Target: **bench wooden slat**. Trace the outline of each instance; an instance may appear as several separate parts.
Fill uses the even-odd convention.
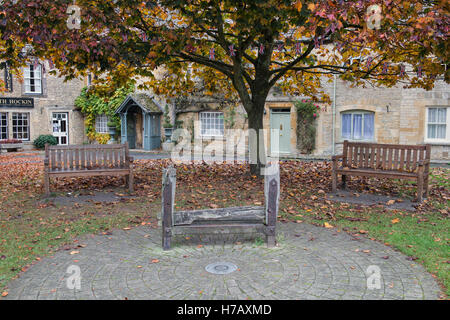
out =
[[[80,158],[81,160],[80,165],[80,169],[82,169],[86,168],[86,158],[85,149],[81,149],[80,152]]]
[[[425,160],[424,159],[424,154],[425,150],[419,150],[419,161]]]
[[[108,167],[108,164],[110,160],[109,153],[110,155],[110,151],[109,149],[105,149],[104,151],[103,149],[104,155],[103,167],[106,168]]]
[[[68,161],[68,149],[64,150],[63,151],[63,157],[64,165],[64,169],[68,169],[70,167]]]
[[[417,149],[414,149],[413,152],[413,157],[412,161],[413,159],[412,167],[411,171],[415,171],[417,167]]]
[[[97,150],[98,156],[98,164],[99,168],[104,169],[104,156],[105,150],[103,149],[99,149]]]
[[[91,156],[91,168],[93,168],[93,169],[97,167],[97,155],[95,151],[98,149],[91,149],[93,150],[89,150],[89,152]]]
[[[400,161],[398,170],[400,171],[404,171],[405,162],[404,164],[405,158],[405,149],[401,149],[400,152]]]
[[[73,150],[74,154],[74,164],[73,168],[75,169],[79,169],[79,150],[77,149],[75,149]]]
[[[57,154],[57,169],[61,170],[62,166],[62,150],[60,149],[58,149]]]
[[[49,149],[50,157],[51,170],[54,170],[56,166],[55,153],[50,151]]]
[[[379,147],[377,145],[376,147],[376,154],[375,167],[373,168],[378,169],[379,169],[381,164],[381,151]]]
[[[210,221],[236,221],[259,222],[263,222],[265,218],[265,211],[264,207],[256,206],[245,206],[241,207],[235,207],[212,209],[208,209],[188,211],[177,211],[173,213],[173,225],[189,225],[197,222]]]
[[[112,154],[112,150],[110,149],[106,150],[105,151],[105,165],[104,163],[105,168],[106,168],[110,165],[108,164],[113,162]]]
[[[64,145],[50,146],[50,149],[53,150],[60,149],[58,150],[68,149],[73,150],[78,149],[82,150],[95,149],[122,149],[124,145],[116,144],[103,144],[105,145],[99,144],[88,144],[84,145]]]
[[[85,170],[71,171],[67,170],[67,171],[62,170],[62,171],[49,172],[50,177],[51,176],[70,177],[75,177],[84,176],[82,177],[91,176],[111,176],[120,175],[120,176],[129,174],[129,170],[127,169],[119,169],[101,170],[87,169]]]
[[[120,156],[120,167],[123,167],[125,164],[125,155],[123,151],[124,150],[119,150]]]
[[[413,149],[408,149],[407,152],[406,156],[406,160],[405,167],[406,171],[410,171],[411,165],[411,150]]]
[[[399,179],[406,178],[417,179],[417,174],[410,172],[396,172],[392,170],[388,171],[383,171],[367,169],[338,169],[336,170],[339,174],[352,175],[363,176],[384,177],[396,177],[401,178]]]
[[[362,167],[363,167],[363,164],[365,156],[365,146],[361,146],[360,148],[359,157],[359,165],[357,166]]]
[[[105,150],[105,163],[104,165],[106,169],[108,167],[111,162],[112,164],[112,151],[110,150]]]
[[[393,170],[398,170],[399,164],[399,150],[400,149],[396,148],[394,150],[394,163]]]
[[[348,165],[347,160],[348,154],[348,150],[347,141],[344,142],[343,151],[343,167],[349,166]]]
[[[348,148],[347,146],[348,152],[348,157],[346,162],[346,166],[349,167],[353,166],[352,165],[353,153],[353,149],[352,147]]]
[[[385,169],[389,170],[392,170],[392,166],[393,154],[393,148],[389,147],[391,148],[387,148],[388,152],[388,161],[387,168]]]
[[[68,159],[69,163],[69,167],[72,171],[73,169],[74,164],[73,161],[73,150],[68,150],[69,154],[69,158]]]
[[[371,150],[370,164],[369,167],[371,168],[375,168],[375,160],[376,148],[377,147],[373,146],[372,145]]]

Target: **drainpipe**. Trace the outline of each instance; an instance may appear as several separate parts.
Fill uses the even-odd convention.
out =
[[[335,73],[333,76],[334,79],[333,84],[333,96],[332,115],[332,155],[335,155],[335,136],[336,116],[336,88],[337,76]]]

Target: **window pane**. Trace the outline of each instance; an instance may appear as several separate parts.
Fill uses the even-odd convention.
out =
[[[39,79],[40,81],[41,77],[42,69],[40,64],[35,68],[34,69],[34,75],[35,79]]]
[[[437,122],[440,123],[444,124],[446,123],[446,119],[447,115],[446,116],[447,109],[445,108],[438,108],[437,111]]]
[[[362,135],[362,114],[354,114],[353,117],[353,139],[361,139]]]
[[[14,139],[29,140],[29,114],[27,113],[13,113],[13,127],[12,125],[13,137]]]
[[[429,108],[428,111],[428,122],[434,123],[435,121],[436,123],[437,115],[437,109],[435,108]]]
[[[109,120],[108,116],[104,115],[98,115],[96,118],[95,127],[96,125],[96,131],[99,133],[106,133],[108,132],[108,128],[107,124]]]
[[[365,114],[364,115],[364,131],[363,138],[366,139],[373,139],[374,135],[374,114],[372,113],[367,113]]]
[[[24,84],[25,92],[28,93],[42,93],[42,86],[41,82],[42,76],[42,69],[41,65],[37,65],[36,68],[32,65],[28,65],[28,66],[24,68]]]
[[[25,67],[24,70],[24,77],[26,78],[30,78],[30,67]]]
[[[446,125],[436,125],[436,138],[439,139],[445,139],[446,137]]]
[[[202,136],[222,136],[224,132],[224,123],[223,114],[220,112],[201,112],[200,115],[200,122],[201,126],[200,131]]]
[[[0,113],[0,139],[8,139],[8,135],[7,118],[8,113]]]
[[[428,127],[428,133],[427,137],[430,139],[435,139],[436,137],[436,126],[432,124],[429,124]]]
[[[345,138],[350,139],[351,137],[351,123],[352,115],[350,114],[343,114],[342,117],[342,137]]]
[[[428,113],[427,136],[428,139],[446,139],[447,123],[446,124],[447,118],[447,108],[428,108]]]

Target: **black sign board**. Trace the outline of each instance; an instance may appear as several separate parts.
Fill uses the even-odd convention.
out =
[[[13,83],[12,74],[10,70],[9,64],[5,62],[3,62],[0,67],[0,69],[4,69],[4,78],[5,88],[7,92],[12,92],[13,90]]]
[[[8,98],[0,97],[0,107],[22,108],[34,108],[34,99],[32,98]]]

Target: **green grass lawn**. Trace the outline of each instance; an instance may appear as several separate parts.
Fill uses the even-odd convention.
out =
[[[161,171],[168,163],[164,161],[137,161],[136,176],[136,192],[132,197],[109,203],[88,203],[64,206],[41,201],[42,187],[42,164],[23,164],[0,168],[0,293],[7,290],[7,283],[31,264],[38,262],[40,258],[58,250],[76,250],[78,243],[74,242],[74,238],[87,234],[107,233],[114,229],[137,226],[148,223],[156,228],[156,215],[160,208]],[[446,295],[450,294],[449,205],[450,169],[434,169],[431,179],[431,191],[429,199],[414,212],[346,204],[330,201],[326,193],[330,190],[330,165],[326,163],[310,163],[293,161],[282,164],[281,179],[280,219],[323,226],[327,223],[342,232],[357,234],[387,244],[409,256],[416,262],[422,263],[428,271],[437,277]],[[204,165],[182,165],[177,167],[177,190],[176,209],[190,209],[220,206],[263,205],[263,182],[255,177],[250,176],[245,165],[208,166]],[[58,195],[63,195],[69,191],[79,195],[91,190],[103,191],[107,189],[118,194],[127,194],[120,178],[107,179],[99,177],[62,179],[51,185]],[[366,180],[352,179],[348,185],[348,189],[360,192],[370,192],[413,198],[415,190],[415,184],[392,180],[382,181],[374,179]]]

